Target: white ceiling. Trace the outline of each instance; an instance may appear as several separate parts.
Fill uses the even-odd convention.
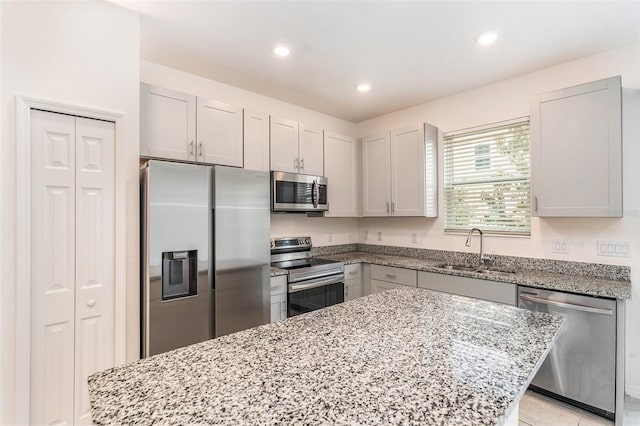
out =
[[[143,59],[176,68],[299,105],[350,121],[357,122],[493,82],[585,56],[614,47],[640,42],[640,1],[563,2],[349,1],[257,1],[163,1],[130,3],[126,0],[112,0],[136,8],[141,14],[141,55]],[[499,39],[492,47],[481,47],[475,43],[475,37],[484,30],[496,30]],[[271,51],[277,42],[290,46],[292,53],[288,58],[276,58]],[[361,81],[371,82],[372,88],[369,93],[358,93],[354,86]]]

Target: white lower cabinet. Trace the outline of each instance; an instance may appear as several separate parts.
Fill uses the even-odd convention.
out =
[[[284,275],[271,277],[271,323],[279,321],[287,318],[287,276]]]
[[[378,293],[390,289],[402,287],[417,287],[417,271],[408,269],[377,265],[371,265],[371,277],[370,286],[372,294]]]
[[[420,288],[444,292],[474,298],[516,306],[517,302],[516,298],[517,288],[516,284],[478,279],[435,273],[419,271],[418,274],[418,287]]]
[[[116,345],[114,304],[115,288],[115,123],[33,110],[31,114],[31,251],[31,275],[30,290],[31,297],[30,354],[19,354],[30,358],[29,424],[92,424],[87,379],[90,374],[114,366]]]
[[[355,264],[345,265],[344,270],[345,277],[344,286],[345,287],[344,302],[348,301],[353,300],[362,296],[363,292],[361,264]]]

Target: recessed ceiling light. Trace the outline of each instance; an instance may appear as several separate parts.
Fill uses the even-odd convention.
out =
[[[493,44],[497,39],[497,34],[494,32],[484,32],[476,37],[476,39],[477,43],[481,45],[486,46]]]
[[[368,92],[371,88],[370,84],[368,83],[362,83],[357,85],[357,90],[361,92]]]
[[[280,46],[276,46],[273,51],[277,56],[284,57],[289,55],[290,53],[290,49],[285,46],[279,45]]]

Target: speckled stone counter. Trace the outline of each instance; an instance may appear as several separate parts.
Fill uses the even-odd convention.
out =
[[[271,268],[271,277],[283,275],[287,275],[288,272],[285,270],[280,268],[272,267]]]
[[[371,424],[500,425],[510,416],[555,340],[563,320],[559,317],[436,292],[407,288],[388,291],[187,347],[95,374],[88,378],[93,420],[97,425],[110,424]]]
[[[564,274],[526,269],[515,269],[513,274],[502,276],[493,276],[489,280],[507,282],[520,285],[609,298],[626,299],[631,298],[631,283],[627,280],[615,280],[598,277],[591,277],[582,275]],[[396,267],[482,279],[488,279],[485,275],[473,272],[454,270],[445,270],[436,266],[442,264],[443,260],[424,259],[409,257],[388,255],[366,252],[352,252],[330,255],[317,256],[326,259],[341,261],[346,264],[359,263],[366,263]]]

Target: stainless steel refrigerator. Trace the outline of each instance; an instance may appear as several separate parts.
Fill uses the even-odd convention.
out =
[[[269,322],[270,296],[270,178],[268,173],[221,166],[206,166],[149,160],[141,172],[141,356],[146,357]]]

